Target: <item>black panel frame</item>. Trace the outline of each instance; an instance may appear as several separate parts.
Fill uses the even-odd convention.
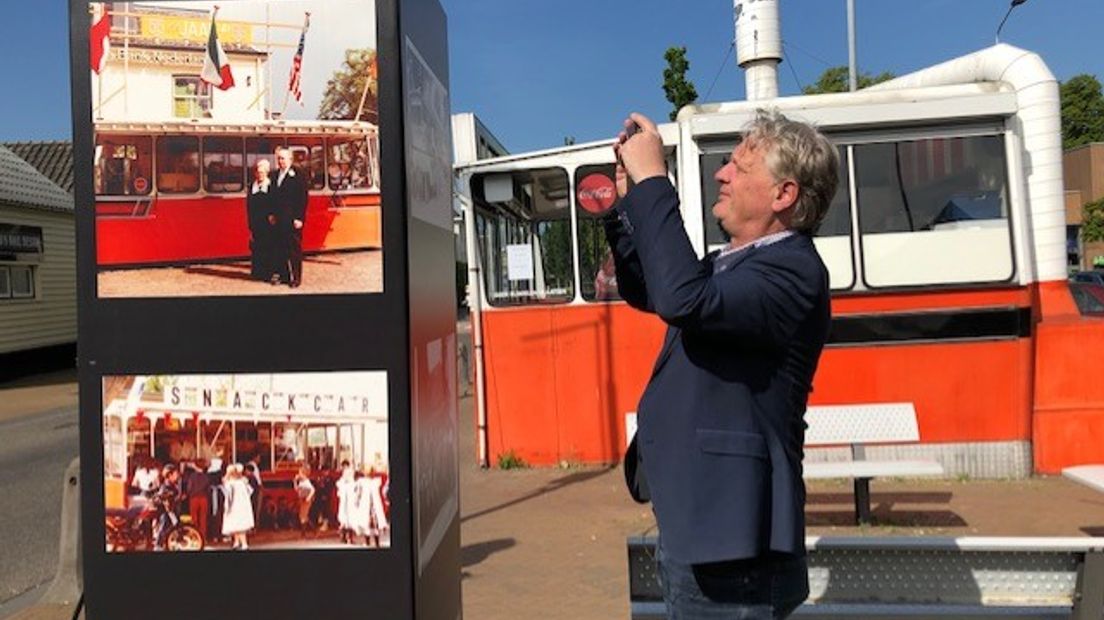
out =
[[[412,547],[410,384],[406,200],[398,0],[375,0],[378,50],[384,292],[372,294],[258,297],[102,299],[97,297],[92,150],[91,85],[89,68],[88,0],[69,0],[71,77],[78,271],[78,357],[82,470],[81,508],[86,616],[91,620],[136,617],[152,614],[160,618],[359,618],[383,610],[392,618],[414,617],[414,551]],[[102,423],[102,378],[108,375],[383,370],[387,372],[389,390],[392,547],[380,550],[292,550],[185,554],[105,553]]]

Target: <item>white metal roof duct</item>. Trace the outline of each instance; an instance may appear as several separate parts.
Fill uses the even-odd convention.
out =
[[[777,74],[777,66],[782,58],[782,51],[778,0],[733,0],[735,22],[737,62],[745,71],[746,96],[749,101],[778,98]]]
[[[1034,274],[1026,273],[1028,281],[1066,280],[1066,229],[1063,188],[1060,109],[1058,81],[1037,54],[1005,44],[997,45],[864,89],[870,91],[937,86],[986,81],[1007,83],[1014,88],[1020,107],[1014,118],[1024,142],[1023,147],[1032,156],[1022,158],[1023,173],[1027,181],[1027,193],[1031,223],[1026,229],[1031,233],[1030,241],[1034,256]],[[1031,268],[1031,261],[1025,261],[1025,268]]]

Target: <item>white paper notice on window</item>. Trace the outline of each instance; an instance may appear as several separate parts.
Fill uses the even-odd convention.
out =
[[[513,245],[507,245],[507,263],[508,279],[512,281],[534,280],[534,273],[532,255],[532,246],[528,244],[517,244]]]

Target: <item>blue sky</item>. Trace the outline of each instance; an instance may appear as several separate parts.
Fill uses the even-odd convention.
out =
[[[733,35],[732,0],[555,0],[441,0],[449,19],[452,111],[475,112],[509,150],[519,151],[556,146],[568,135],[581,142],[610,137],[630,109],[663,119],[670,110],[662,91],[663,52],[671,45],[686,45],[691,66],[689,75],[704,101],[743,99],[743,76],[728,51]],[[70,138],[67,4],[62,0],[10,3],[0,35],[7,87],[0,101],[0,141]],[[1007,0],[856,0],[859,66],[862,71],[904,73],[991,45],[998,24],[1008,8]],[[1039,53],[1061,81],[1082,72],[1104,78],[1104,60],[1099,37],[1104,18],[1104,0],[1031,0],[1014,11],[1003,31],[1001,40]],[[781,94],[794,94],[828,67],[847,63],[845,0],[781,0],[781,17],[786,59],[778,70]]]

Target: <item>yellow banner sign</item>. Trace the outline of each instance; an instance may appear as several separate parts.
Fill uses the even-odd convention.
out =
[[[167,41],[181,41],[205,43],[208,38],[210,29],[210,20],[189,18],[176,16],[142,15],[140,19],[140,30],[141,36]],[[237,44],[248,45],[252,44],[252,27],[242,23],[221,23],[216,21],[218,37],[222,44]]]

